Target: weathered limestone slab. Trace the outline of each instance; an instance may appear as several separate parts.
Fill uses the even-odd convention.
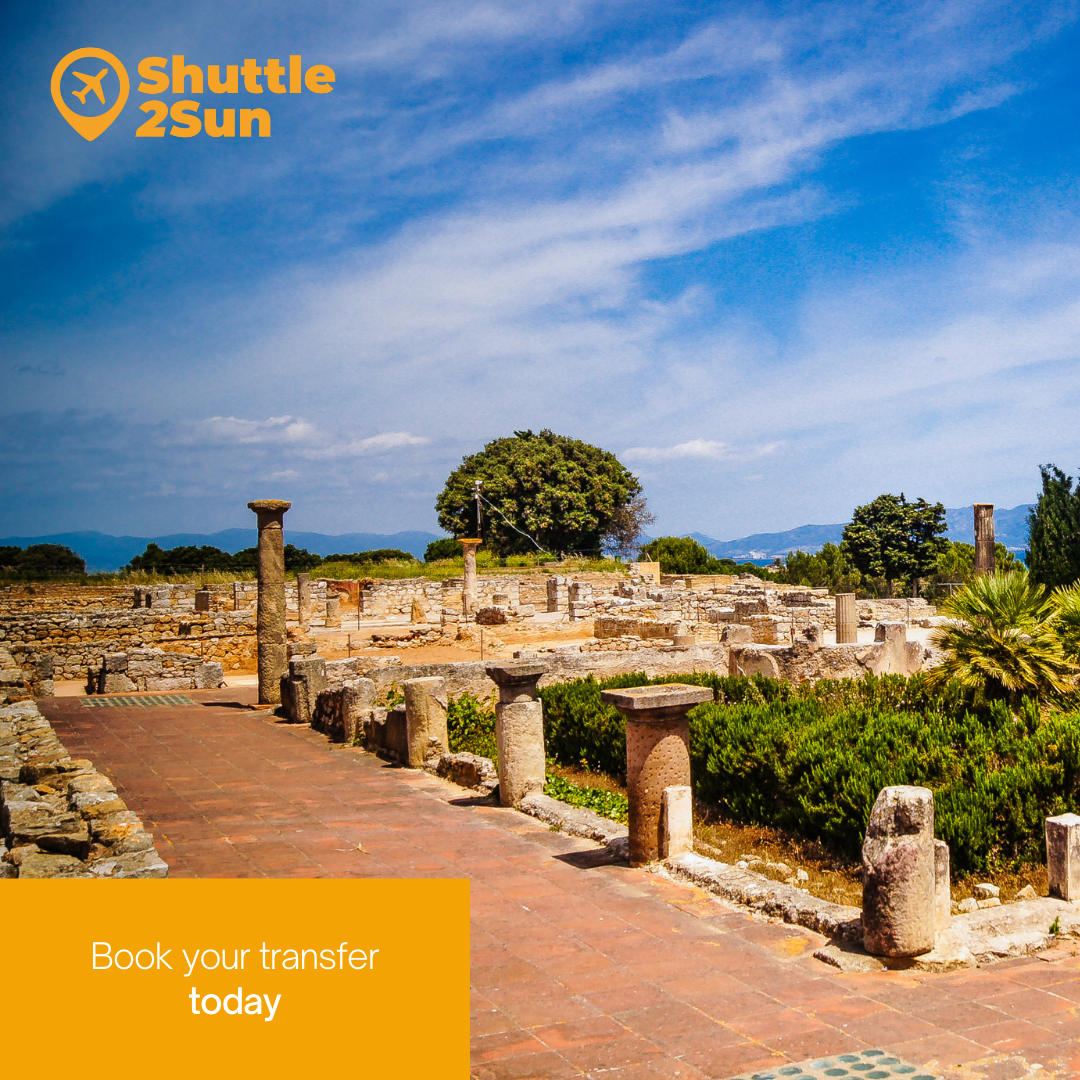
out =
[[[194,603],[194,610],[198,612],[210,612],[212,600],[211,602],[212,595],[209,589],[205,588],[201,588],[195,592]]]
[[[261,500],[248,503],[248,507],[257,514],[258,532],[258,591],[257,612],[259,704],[280,704],[280,680],[286,669],[286,620],[283,515],[292,507],[290,502],[278,500]]]
[[[532,792],[519,803],[517,809],[550,825],[569,835],[578,836],[604,844],[621,854],[626,854],[622,849],[627,842],[628,828],[585,807],[574,807],[539,792]]]
[[[497,771],[494,764],[489,758],[466,752],[444,754],[440,759],[436,769],[437,775],[463,787],[478,789],[486,793],[493,791],[499,782]]]
[[[685,853],[693,851],[694,842],[693,833],[693,800],[692,789],[688,786],[673,786],[664,789],[662,797],[662,819],[661,828],[662,846],[661,857],[666,860]]]
[[[1080,900],[1080,817],[1072,812],[1047,818],[1045,823],[1049,890],[1051,895],[1067,901]]]
[[[689,729],[687,713],[694,705],[714,700],[712,691],[706,688],[682,684],[662,684],[633,688],[602,691],[602,700],[618,709],[626,719],[627,765],[627,782],[629,801],[630,862],[633,867],[659,859],[663,847],[662,824],[662,794],[665,787],[690,785]]]
[[[319,694],[326,689],[326,661],[319,656],[294,657],[288,661],[288,675],[281,679],[281,688],[280,695],[284,711],[293,723],[311,724],[317,705]]]
[[[692,882],[722,897],[793,924],[800,925],[837,940],[853,942],[861,938],[862,928],[859,909],[818,899],[802,889],[771,880],[753,872],[687,852],[666,860],[665,865],[675,876]]]
[[[411,768],[422,768],[430,763],[434,763],[449,751],[447,728],[447,710],[448,702],[445,679],[434,677],[407,680],[404,685],[408,748],[406,762]]]
[[[537,683],[547,670],[546,664],[526,661],[486,665],[486,673],[499,688],[499,700],[496,706],[496,731],[500,800],[502,806],[516,806],[528,793],[544,790],[546,767],[542,704],[537,698]]]
[[[916,956],[934,949],[936,927],[934,819],[933,793],[925,787],[895,786],[882,789],[872,811],[863,847],[863,914],[864,946],[869,953],[893,957]]]
[[[937,931],[946,928],[949,924],[951,917],[951,860],[949,846],[943,841],[935,838],[934,843],[935,867],[935,924]]]

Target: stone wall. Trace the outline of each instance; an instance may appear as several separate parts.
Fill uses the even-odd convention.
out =
[[[253,662],[256,652],[255,611],[194,612],[178,604],[161,608],[70,612],[31,612],[0,616],[0,647],[16,657],[31,653],[52,654],[55,659],[54,678],[63,680],[84,679],[89,668],[98,669],[105,654],[127,652],[136,648],[153,648],[199,656],[200,660],[220,662],[225,670],[234,670]]]
[[[16,656],[4,649],[0,649],[0,705],[52,695],[54,691],[53,675],[54,665],[52,656],[20,650]]]
[[[197,656],[152,649],[137,649],[126,653],[110,653],[103,657],[100,672],[88,672],[87,694],[120,694],[138,691],[173,691],[189,689],[215,689],[224,685],[222,664],[204,660]]]
[[[146,878],[167,876],[168,869],[136,814],[119,797],[112,783],[85,759],[72,759],[37,706],[28,701],[0,707],[0,877]]]
[[[93,586],[58,583],[37,583],[33,584],[17,584],[0,587],[0,616],[25,612],[96,610],[129,608],[132,604],[132,588],[128,586]]]

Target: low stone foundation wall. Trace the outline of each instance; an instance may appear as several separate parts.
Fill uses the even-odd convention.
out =
[[[0,707],[0,877],[65,877],[88,878],[165,877],[169,871],[137,815],[119,797],[112,783],[85,759],[72,759],[45,717],[31,701]]]
[[[89,668],[98,668],[105,654],[127,652],[135,648],[159,648],[167,652],[197,654],[202,661],[218,662],[227,670],[234,670],[253,663],[256,653],[255,611],[197,612],[171,606],[162,608],[72,612],[27,613],[0,617],[0,648],[17,656],[19,652],[51,653],[54,658],[54,678],[62,680],[84,679]]]
[[[188,689],[215,689],[224,685],[222,664],[215,662],[204,662],[200,657],[154,649],[137,649],[126,653],[105,654],[99,671],[89,670],[86,692],[90,694],[120,694],[138,691],[172,691]]]
[[[53,674],[54,670],[53,657],[20,650],[15,655],[0,648],[0,705],[52,695],[54,691]]]

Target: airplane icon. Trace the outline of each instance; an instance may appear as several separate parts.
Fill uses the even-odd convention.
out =
[[[101,86],[101,80],[107,74],[109,69],[107,68],[101,70],[96,76],[91,77],[78,72],[71,72],[86,84],[82,90],[72,90],[73,95],[79,98],[80,102],[85,105],[86,101],[86,97],[90,90],[93,90],[103,105],[105,101]]]

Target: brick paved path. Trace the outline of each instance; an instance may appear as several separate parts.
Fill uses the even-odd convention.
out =
[[[1057,954],[945,975],[838,974],[809,955],[823,940],[807,930],[771,923],[656,875],[614,864],[592,843],[563,836],[514,811],[479,805],[468,793],[425,774],[394,768],[368,755],[329,747],[323,736],[223,702],[247,691],[193,693],[199,704],[176,708],[85,708],[78,699],[51,699],[40,703],[73,755],[91,757],[153,832],[174,876],[468,876],[472,883],[473,1077],[483,1080],[579,1077],[613,1080],[726,1077],[810,1058],[878,1047],[945,1076],[996,1080],[1032,1076],[1080,1077],[1080,959],[1063,946]]]

